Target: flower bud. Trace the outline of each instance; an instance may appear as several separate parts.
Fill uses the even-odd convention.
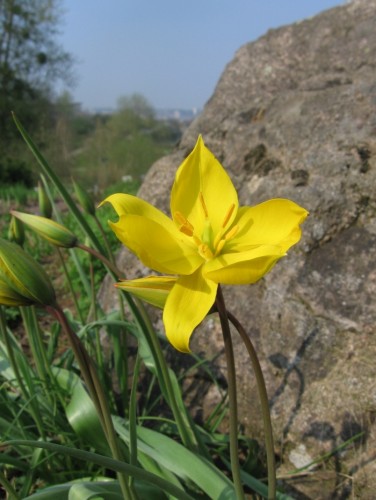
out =
[[[38,182],[38,197],[39,209],[40,213],[43,217],[50,218],[51,218],[52,212],[52,205],[50,199],[47,194],[45,189],[41,182]]]
[[[22,305],[36,304],[51,305],[55,304],[56,299],[54,290],[48,276],[39,264],[19,246],[6,240],[0,238],[0,273],[1,283],[0,298],[3,294],[3,303],[15,301],[17,305],[21,305],[18,301],[22,301]]]
[[[8,240],[13,241],[19,245],[22,246],[24,242],[25,237],[25,233],[23,223],[15,217],[13,216],[12,215],[11,219],[8,232]]]
[[[92,198],[84,188],[72,179],[74,190],[79,203],[86,213],[90,215],[94,215],[95,213],[95,205]]]
[[[9,283],[5,275],[0,269],[0,305],[11,306],[25,306],[33,304],[33,301],[21,295],[15,291]]]
[[[163,309],[169,293],[176,282],[176,278],[164,276],[151,276],[133,280],[125,280],[115,284],[116,287],[126,291],[139,298],[151,304],[156,307]]]
[[[73,248],[77,242],[77,237],[69,230],[63,226],[52,220],[44,217],[15,211],[11,211],[11,213],[25,224],[36,232],[42,237],[55,246],[67,248]]]

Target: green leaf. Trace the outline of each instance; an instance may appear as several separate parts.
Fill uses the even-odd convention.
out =
[[[41,167],[42,172],[46,175],[55,186],[61,195],[65,202],[84,232],[89,238],[96,249],[104,255],[106,254],[104,248],[86,220],[80,211],[72,198],[58,177],[51,168],[31,138],[14,113],[13,118],[16,125],[22,136]]]
[[[68,392],[70,396],[70,400],[65,409],[67,418],[70,424],[78,436],[91,446],[102,453],[106,454],[110,454],[109,447],[93,403],[85,389],[81,380],[76,374],[65,369],[52,367],[52,371],[59,386]]]
[[[235,491],[232,482],[218,469],[204,458],[190,451],[182,445],[168,437],[153,430],[142,427],[137,427],[138,443],[138,450],[152,458],[161,466],[174,473],[181,479],[189,483],[194,483],[212,498],[229,499],[235,499]],[[129,432],[123,419],[115,417],[114,422],[115,428],[121,437],[127,442],[129,442]]]
[[[6,446],[28,446],[45,449],[58,453],[60,453],[74,457],[85,462],[91,462],[106,468],[119,472],[123,472],[137,479],[151,484],[157,487],[180,500],[194,500],[191,496],[183,491],[175,485],[161,478],[142,469],[103,455],[98,454],[64,446],[49,442],[39,441],[16,440],[3,443]],[[223,497],[224,500],[234,497]]]
[[[91,481],[82,480],[71,483],[66,483],[50,487],[44,488],[25,498],[25,500],[56,500],[86,500],[90,499],[117,500],[123,500],[120,486],[118,481],[107,480],[103,481]],[[160,489],[142,482],[136,482],[136,490],[140,499],[166,500],[166,495]]]

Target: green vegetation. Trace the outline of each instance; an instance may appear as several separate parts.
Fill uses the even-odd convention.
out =
[[[97,299],[97,290],[105,273],[114,274],[111,237],[103,227],[99,213],[84,213],[30,141],[30,146],[36,155],[43,172],[43,184],[53,206],[54,217],[72,230],[81,242],[88,240],[97,257],[87,253],[88,247],[80,244],[70,250],[57,248],[33,247],[34,234],[27,229],[24,247],[42,263],[58,294],[58,304],[41,307],[20,307],[21,322],[15,331],[4,312],[15,308],[0,308],[0,393],[2,450],[0,484],[11,499],[73,498],[128,498],[220,498],[235,498],[233,486],[228,477],[228,437],[217,432],[227,406],[226,392],[211,373],[210,362],[194,357],[173,371],[167,366],[167,347],[159,332],[154,330],[141,303],[136,305],[129,295],[121,293],[116,311],[104,311]],[[187,375],[198,371],[210,376],[222,395],[221,401],[202,425],[193,422],[183,401],[182,382]],[[244,438],[244,453],[248,455],[243,472],[245,485],[266,496],[267,487],[251,475],[259,466],[257,445]],[[20,283],[16,275],[12,284],[21,298],[28,283]],[[6,303],[6,292],[9,281],[2,285],[0,272],[0,298]],[[68,211],[61,214],[59,198],[63,198]],[[61,286],[61,277],[65,275],[65,286]],[[99,251],[110,260],[103,260]],[[56,260],[61,257],[61,263],[56,266]]]
[[[31,183],[30,169],[22,142],[12,122],[11,111],[15,111],[28,128],[34,130],[38,136],[44,127],[49,129],[51,125],[53,106],[51,97],[54,84],[58,81],[69,82],[72,75],[72,57],[63,50],[55,40],[60,18],[60,9],[58,0],[1,0],[0,5],[0,151],[0,183],[11,183],[17,179],[27,185]]]
[[[79,180],[83,180],[85,184],[101,190],[107,188],[123,179],[130,181],[138,182],[156,160],[169,152],[179,139],[181,135],[180,125],[176,121],[164,122],[157,120],[153,109],[143,96],[137,94],[119,99],[118,108],[112,115],[88,115],[81,112],[71,101],[69,95],[65,94],[58,100],[56,125],[52,133],[51,141],[47,141],[47,156],[54,159],[53,163],[56,170],[64,180],[70,175]]]
[[[32,130],[35,143],[42,148],[50,162],[65,182],[71,176],[85,181],[85,186],[103,190],[126,176],[130,176],[138,183],[153,162],[171,149],[181,135],[180,126],[175,122],[168,123],[156,120],[153,109],[144,97],[137,94],[119,99],[118,109],[114,113],[105,115],[94,115],[83,112],[67,91],[58,96],[53,92],[58,82],[69,88],[74,81],[73,58],[59,46],[56,40],[62,12],[60,0],[0,0],[0,185],[2,190],[17,183],[30,187],[35,185],[37,177],[33,163],[13,122],[11,112],[15,113],[28,130]]]

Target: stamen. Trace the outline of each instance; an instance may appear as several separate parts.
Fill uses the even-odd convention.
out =
[[[222,250],[226,242],[233,238],[238,232],[239,230],[239,225],[234,225],[228,232],[221,240],[221,236],[223,233],[223,231],[217,234],[217,235],[214,242],[214,247],[215,251],[214,255],[217,256]]]
[[[235,208],[235,204],[233,203],[230,207],[226,215],[222,224],[222,227],[225,228],[230,219],[233,212]]]
[[[183,233],[190,237],[194,236],[193,235],[193,232],[191,228],[183,225],[181,227],[180,225],[179,231]]]
[[[223,230],[222,230],[218,232],[214,240],[213,245],[213,246],[215,250],[217,254],[218,253],[217,248],[219,245],[223,234]]]
[[[185,234],[189,236],[193,236],[194,232],[194,228],[192,224],[187,220],[181,212],[175,212],[175,218],[179,225],[180,225],[179,230]]]
[[[215,256],[219,254],[223,248],[226,242],[225,239],[221,239],[218,243],[216,248],[215,249]]]
[[[199,197],[204,213],[206,219],[208,219],[209,218],[207,209],[202,192],[199,193]]]
[[[239,229],[239,225],[236,225],[232,227],[224,237],[226,241],[227,241],[231,239],[238,233]]]
[[[213,253],[210,248],[206,244],[202,243],[203,244],[199,245],[198,250],[200,255],[207,260],[209,260],[213,258]]]

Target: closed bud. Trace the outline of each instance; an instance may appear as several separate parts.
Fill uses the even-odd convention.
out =
[[[49,278],[42,267],[29,255],[19,246],[6,240],[0,238],[0,303],[7,305],[29,305],[33,304],[54,305],[56,301],[55,293]]]
[[[9,240],[14,242],[21,246],[23,245],[25,237],[25,233],[23,223],[15,217],[13,216],[12,215],[11,219],[8,232],[8,238]]]
[[[95,205],[92,198],[84,188],[79,184],[72,179],[74,190],[79,203],[85,212],[90,215],[94,215],[95,213]]]
[[[0,305],[11,306],[25,306],[30,305],[34,303],[33,301],[19,294],[11,285],[5,275],[0,268]]]
[[[52,212],[52,205],[50,199],[47,194],[45,189],[41,182],[38,182],[38,195],[39,211],[42,216],[47,218],[51,218]]]
[[[77,242],[77,237],[69,230],[63,226],[52,220],[44,217],[15,211],[11,211],[10,213],[23,222],[23,223],[36,232],[50,243],[58,247],[73,248]]]
[[[164,276],[151,276],[133,280],[126,280],[116,283],[116,287],[126,291],[158,308],[164,308],[168,295],[176,281],[176,278]]]

